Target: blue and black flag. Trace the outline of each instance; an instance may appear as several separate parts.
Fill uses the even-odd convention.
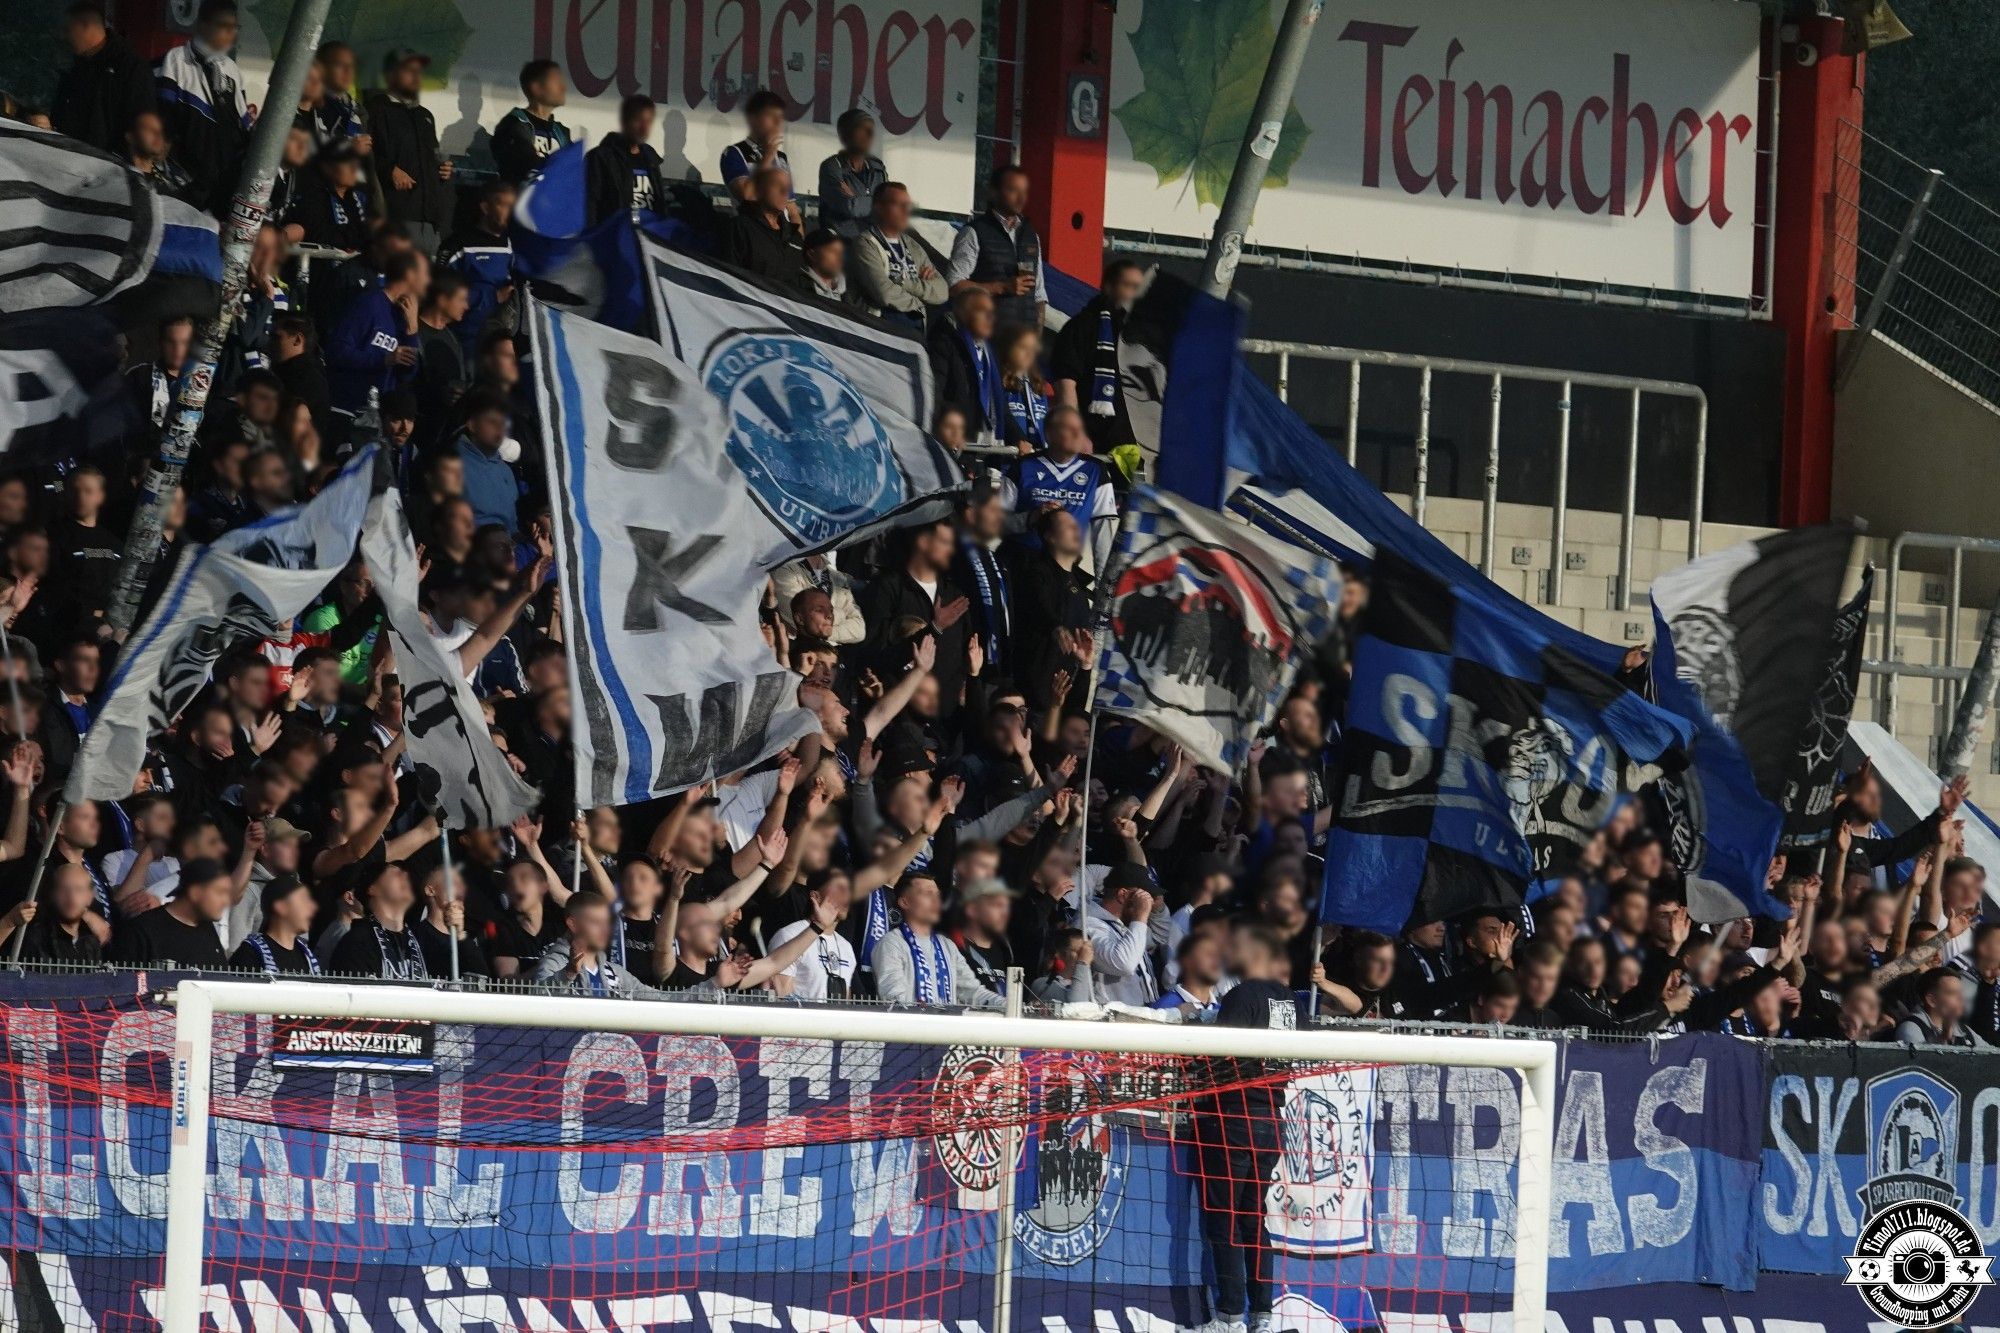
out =
[[[1391,551],[1377,551],[1366,621],[1357,644],[1342,754],[1338,816],[1330,836],[1322,920],[1394,933],[1408,924],[1447,919],[1480,907],[1518,908],[1538,880],[1557,878],[1630,793],[1683,764],[1692,729],[1685,721],[1649,703],[1534,626],[1460,586],[1449,585]]]

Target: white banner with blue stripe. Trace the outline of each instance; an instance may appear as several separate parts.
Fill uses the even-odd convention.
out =
[[[353,557],[372,486],[377,451],[371,446],[358,453],[310,502],[229,532],[210,545],[194,545],[181,554],[166,590],[121,655],[83,740],[65,789],[65,800],[117,800],[131,795],[151,737],[169,727],[207,683],[224,649],[273,636],[300,614]]]
[[[817,729],[815,717],[796,702],[800,678],[777,662],[760,631],[756,612],[764,576],[758,558],[764,527],[741,475],[726,452],[716,409],[700,382],[658,345],[534,302],[531,321],[575,704],[574,744],[579,805],[630,804],[750,767]]]

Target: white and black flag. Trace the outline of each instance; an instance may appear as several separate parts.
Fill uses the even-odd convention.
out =
[[[516,774],[488,733],[479,703],[455,652],[433,636],[420,611],[418,561],[400,493],[391,487],[370,501],[360,547],[376,593],[382,600],[403,692],[405,753],[415,773],[434,775],[419,782],[426,791],[434,791],[450,829],[502,829],[535,809],[540,793]]]
[[[796,699],[801,679],[776,661],[757,621],[767,529],[725,447],[715,404],[692,374],[655,344],[537,303],[531,303],[531,323],[577,720],[573,730],[579,805],[632,804],[751,767],[816,730],[819,723]]]
[[[1655,652],[1659,666],[1693,689],[1718,727],[1735,738],[1749,761],[1759,791],[1774,804],[1782,802],[1786,780],[1823,675],[1857,526],[1833,523],[1785,531],[1705,556],[1655,578],[1651,592],[1658,629]]]
[[[150,737],[171,725],[207,683],[217,660],[230,646],[271,637],[302,612],[352,558],[372,487],[376,451],[371,446],[359,453],[308,503],[227,533],[212,544],[191,546],[181,554],[167,588],[122,652],[81,744],[65,789],[65,800],[117,800],[131,795],[133,782],[145,761]]]
[[[1875,572],[1872,563],[1864,568],[1857,594],[1838,612],[1823,664],[1824,673],[1811,704],[1809,720],[1799,742],[1784,792],[1785,827],[1780,847],[1790,852],[1823,845],[1832,837],[1833,809],[1843,748],[1855,705]]]
[[[120,379],[120,346],[117,327],[99,312],[79,310],[0,316],[0,463],[13,467],[84,457],[116,442],[139,421]]]
[[[15,122],[0,120],[0,287],[0,310],[9,313],[90,305],[107,301],[159,271],[197,276],[221,283],[217,221],[181,201],[156,193],[144,177],[113,156],[77,140]]]
[[[932,372],[925,346],[904,331],[776,290],[646,238],[644,250],[661,341],[716,401],[728,465],[740,474],[752,505],[747,518],[759,544],[754,556],[764,569],[889,528],[947,516],[966,478],[953,457],[929,434],[935,408]]]
[[[1787,787],[1821,682],[1858,524],[1834,523],[1785,531],[1700,558],[1654,579],[1651,592],[1656,630],[1651,670],[1653,692],[1668,708],[1697,723],[1689,769],[1658,784],[1669,854],[1685,876],[1688,912],[1700,923],[1752,915],[1784,917],[1789,908],[1769,894],[1766,872],[1782,831]]]

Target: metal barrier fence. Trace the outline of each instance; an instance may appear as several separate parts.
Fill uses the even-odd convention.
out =
[[[1839,377],[1843,382],[1876,333],[2000,412],[2000,213],[1945,180],[1942,173],[1917,162],[1851,123],[1843,122],[1837,131],[1834,191],[1835,274],[1841,288],[1838,312],[1857,331],[1842,354]]]
[[[1892,738],[1897,738],[1898,708],[1896,685],[1900,676],[1944,681],[1945,717],[1955,716],[1959,692],[1970,668],[1958,666],[1961,607],[1964,585],[1964,559],[1967,554],[2000,554],[2000,540],[1945,534],[1905,532],[1891,542],[1887,561],[1878,641],[1878,658],[1863,661],[1862,670],[1884,678],[1879,722]],[[1901,574],[1906,549],[1944,550],[1950,552],[1944,601],[1943,662],[1936,665],[1900,661],[1895,644]]]
[[[115,964],[92,965],[22,962],[0,969],[0,975],[52,978],[117,975],[158,980],[147,989],[165,992],[184,979],[295,983],[322,981],[330,985],[402,987],[427,986],[433,989],[547,996],[550,992],[526,982],[489,978],[469,978],[457,984],[443,980],[405,981],[327,973],[314,977],[233,972],[168,971]],[[1604,1044],[1657,1046],[1681,1034],[1593,1031],[1585,1028],[1541,1029],[1491,1023],[1358,1019],[1319,1013],[1310,1018],[1315,1026],[1403,1035],[1478,1036],[1501,1040],[1585,1041]],[[870,1012],[910,1008],[868,998],[807,1002],[766,992],[682,992],[670,994],[665,1000],[601,997],[603,1004],[698,1003],[780,1008],[810,1008]],[[1745,1037],[1740,1039],[1767,1048],[1814,1049],[1850,1048],[1854,1042]],[[2000,1051],[1938,1046],[1924,1050],[2000,1060]],[[1021,1010],[1028,1016],[1063,1017],[1053,1007],[1028,1003]],[[1122,1017],[1114,1011],[1100,1017],[1116,1021]]]
[[[1629,393],[1631,408],[1621,514],[1615,606],[1629,611],[1635,603],[1633,561],[1641,439],[1641,404],[1647,394],[1692,401],[1697,415],[1690,495],[1688,558],[1701,554],[1708,426],[1708,399],[1700,386],[1681,382],[1292,342],[1245,339],[1243,351],[1277,358],[1277,395],[1288,402],[1292,359],[1346,362],[1349,367],[1344,457],[1351,466],[1357,458],[1364,365],[1418,370],[1419,382],[1412,485],[1412,514],[1420,524],[1425,521],[1429,484],[1430,419],[1434,376],[1452,374],[1488,379],[1491,387],[1478,565],[1482,575],[1493,575],[1504,394],[1507,380],[1560,385],[1555,426],[1555,488],[1551,503],[1551,552],[1545,600],[1560,602],[1566,563],[1572,398],[1574,388],[1603,388]]]

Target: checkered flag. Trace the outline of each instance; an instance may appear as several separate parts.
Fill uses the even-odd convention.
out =
[[[1409,923],[1445,919],[1479,907],[1518,908],[1534,881],[1559,877],[1623,798],[1668,769],[1683,767],[1690,728],[1546,637],[1529,618],[1443,582],[1385,549],[1377,552],[1364,631],[1357,645],[1343,743],[1338,817],[1328,844],[1324,920],[1394,933]]]
[[[1306,654],[1330,631],[1341,578],[1334,563],[1143,485],[1130,495],[1114,554],[1103,579],[1098,634],[1100,647],[1095,707],[1103,712],[1128,716],[1181,745],[1201,764],[1229,774],[1241,769],[1255,735],[1269,723]]]

